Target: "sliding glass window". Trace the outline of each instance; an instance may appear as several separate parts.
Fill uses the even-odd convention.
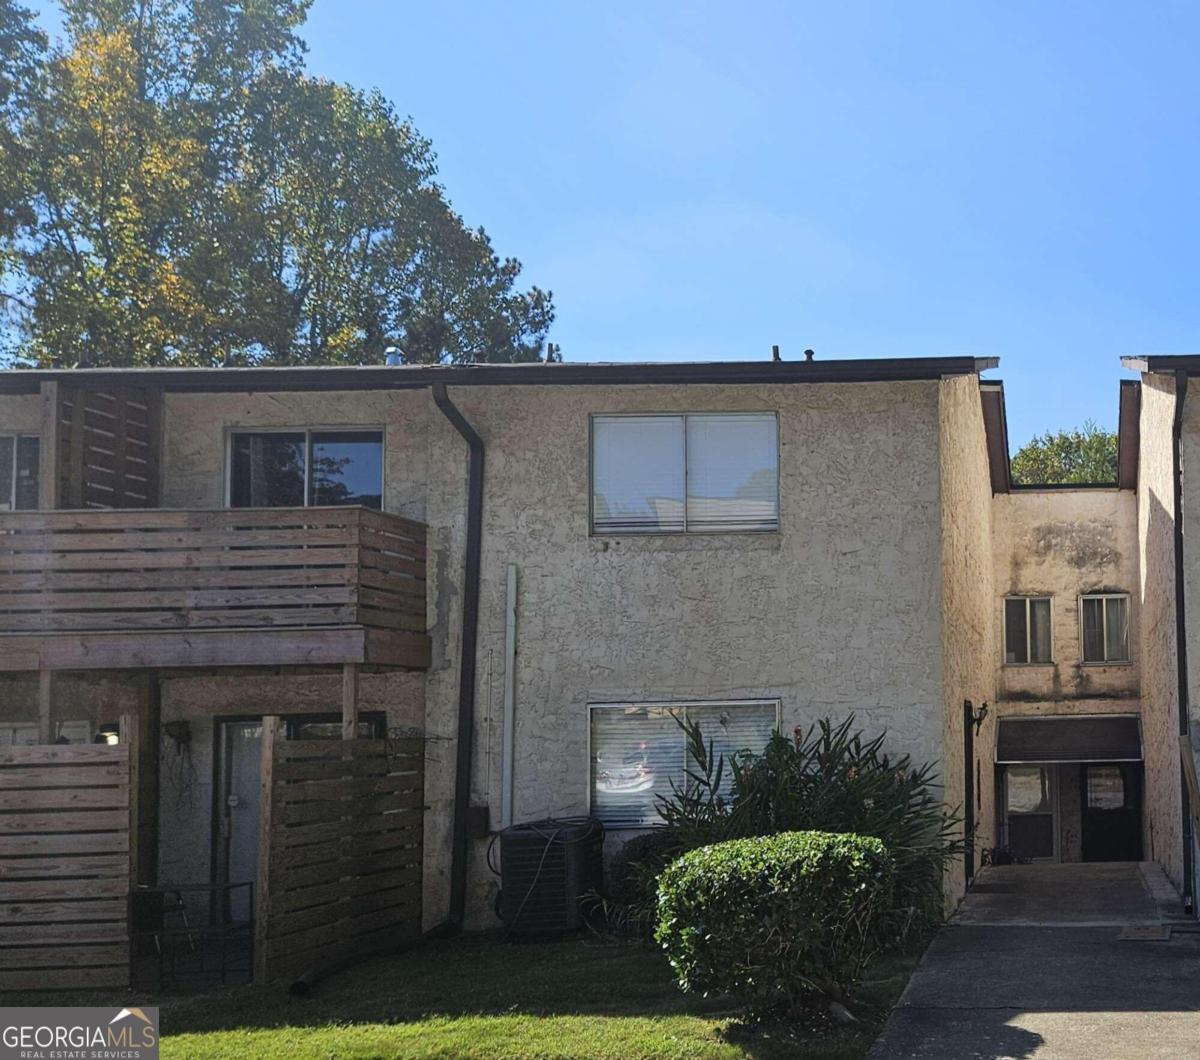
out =
[[[231,436],[229,502],[231,507],[299,507],[307,505],[357,505],[380,510],[382,504],[383,480],[383,432],[375,430],[325,431],[287,431],[236,432]]]

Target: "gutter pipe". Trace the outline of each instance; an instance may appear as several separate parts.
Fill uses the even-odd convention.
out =
[[[1189,733],[1189,685],[1187,668],[1186,613],[1185,607],[1182,438],[1183,415],[1189,380],[1189,372],[1181,369],[1175,372],[1176,391],[1172,433],[1174,511],[1175,621],[1176,630],[1179,733],[1186,737]],[[1182,834],[1183,899],[1185,910],[1190,914],[1195,911],[1193,853],[1194,840],[1191,815],[1188,811],[1190,794],[1182,761],[1180,767]]]
[[[475,716],[475,695],[482,539],[482,520],[485,452],[482,439],[450,399],[444,384],[436,382],[432,387],[433,398],[439,409],[468,445],[467,522],[461,631],[458,716],[449,913],[447,923],[452,934],[461,930],[465,914],[468,861],[468,817],[471,785],[472,745]]]

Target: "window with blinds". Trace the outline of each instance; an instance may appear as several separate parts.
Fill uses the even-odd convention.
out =
[[[708,413],[673,415],[606,415],[592,418],[592,530],[601,534],[775,531],[779,524],[777,416],[773,413]]]
[[[761,752],[779,723],[779,701],[742,701],[719,703],[625,704],[592,705],[591,710],[591,812],[609,828],[646,828],[660,823],[657,807],[658,796],[670,796],[672,780],[679,786],[686,785],[689,763],[684,733],[675,716],[686,716],[698,722],[706,741],[712,741],[714,755],[724,755],[727,763],[737,751]],[[727,767],[725,784],[730,776]]]

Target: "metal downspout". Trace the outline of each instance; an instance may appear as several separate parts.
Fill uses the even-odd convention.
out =
[[[1182,436],[1183,414],[1189,379],[1187,371],[1175,372],[1176,395],[1172,436],[1173,461],[1175,593],[1179,730],[1181,735],[1189,735],[1189,689],[1187,658],[1184,564],[1183,487]],[[1190,796],[1182,761],[1180,767],[1183,853],[1183,897],[1185,908],[1190,912],[1194,912],[1193,847],[1192,818],[1188,811]]]
[[[467,521],[461,630],[457,737],[449,913],[446,927],[451,932],[462,929],[465,913],[469,847],[468,840],[468,816],[471,786],[472,748],[474,729],[476,665],[480,587],[484,469],[484,445],[479,435],[449,398],[444,384],[437,383],[432,386],[433,398],[441,412],[465,441],[468,447]]]

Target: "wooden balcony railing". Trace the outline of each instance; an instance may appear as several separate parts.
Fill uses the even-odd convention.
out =
[[[124,636],[128,665],[211,665],[221,657],[215,641],[205,649],[201,634],[246,631],[271,635],[240,643],[231,661],[257,663],[353,661],[410,663],[426,648],[425,527],[413,521],[360,508],[206,510],[83,510],[0,514],[0,653],[37,651],[42,666],[118,665],[87,660],[101,646],[111,658],[116,641],[96,639],[97,634]],[[322,640],[322,631],[370,632],[376,655],[400,652],[405,659],[374,658],[366,639]],[[172,650],[147,646],[145,637],[184,632],[195,635]],[[70,634],[83,645],[82,653],[64,646],[55,634]]]

